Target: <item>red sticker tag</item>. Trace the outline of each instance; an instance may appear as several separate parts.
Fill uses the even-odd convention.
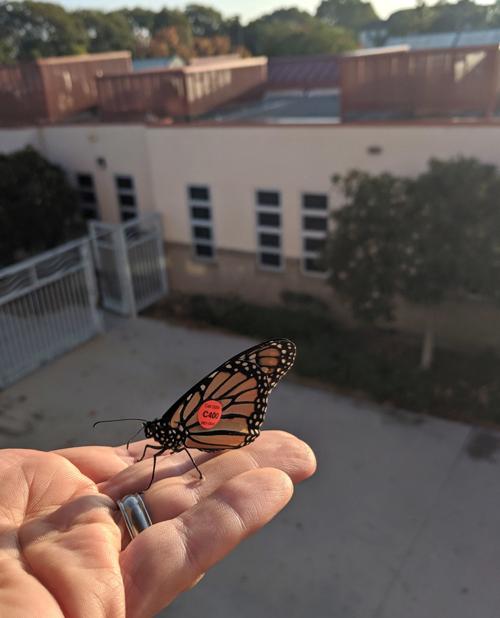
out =
[[[219,401],[213,400],[208,400],[202,404],[198,410],[197,417],[198,415],[198,421],[201,426],[206,429],[210,429],[217,425],[221,419],[222,413],[222,405]]]

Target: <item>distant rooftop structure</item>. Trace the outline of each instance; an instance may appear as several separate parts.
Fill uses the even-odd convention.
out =
[[[176,68],[186,65],[183,59],[176,55],[173,56],[153,58],[135,59],[132,60],[132,67],[134,71],[153,70],[157,69]]]
[[[29,62],[24,62],[13,65],[0,65],[0,123],[9,125],[44,122],[58,122],[95,107],[97,103],[96,77],[131,72],[131,55],[129,51],[101,53],[42,58]]]
[[[340,95],[338,89],[315,89],[311,90],[284,90],[268,91],[261,100],[239,105],[214,114],[208,119],[221,123],[268,124],[336,124],[340,122]]]
[[[174,69],[162,69],[103,76],[97,79],[98,103],[100,117],[104,120],[115,121],[140,120],[147,119],[165,121],[185,121],[209,114],[220,107],[257,93],[261,94],[267,80],[267,58],[263,57],[239,58],[215,58]]]
[[[423,34],[417,34],[397,37],[393,36],[387,38],[383,46],[407,45],[412,49],[434,49],[464,47],[494,45],[500,45],[500,29],[483,30],[456,32],[450,32]]]
[[[269,58],[268,71],[268,84],[270,89],[309,88],[327,88],[338,87],[339,81],[339,60],[338,56],[331,54],[324,54],[320,55],[300,56],[286,56]]]
[[[495,118],[500,112],[500,45],[481,46],[426,49],[380,48],[382,53],[361,53],[345,55],[342,59],[340,85],[342,96],[342,120],[378,120],[420,118]]]

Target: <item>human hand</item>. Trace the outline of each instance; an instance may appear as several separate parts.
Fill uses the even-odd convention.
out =
[[[141,492],[149,483],[152,463],[150,459],[132,465],[143,450],[145,441],[115,448],[94,446],[46,452],[5,448],[0,454],[0,615],[15,618],[91,617],[131,618],[152,616],[182,592],[197,583],[204,573],[249,535],[263,526],[282,509],[291,498],[293,485],[310,476],[315,470],[314,455],[307,445],[289,434],[266,430],[255,442],[242,449],[215,454],[196,452],[195,459],[206,477],[201,482],[187,455],[183,452],[159,458],[154,483],[143,497],[154,524],[130,541],[115,502],[126,494]]]

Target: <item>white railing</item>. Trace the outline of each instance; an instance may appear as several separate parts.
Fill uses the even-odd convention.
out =
[[[167,279],[161,220],[159,213],[150,213],[121,224],[115,224],[90,221],[89,228],[92,241],[94,259],[98,276],[102,306],[119,314],[132,317],[145,308],[161,298],[167,293]]]
[[[10,267],[0,270],[0,389],[41,365],[87,340],[102,330],[102,320],[97,305],[97,291],[89,241],[85,239],[71,242]]]

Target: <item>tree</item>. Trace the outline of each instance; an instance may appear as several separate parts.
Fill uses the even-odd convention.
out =
[[[317,10],[316,16],[332,26],[340,26],[358,32],[368,25],[378,20],[378,17],[370,2],[364,2],[361,0],[322,0]]]
[[[74,18],[80,21],[87,34],[87,51],[90,53],[96,53],[117,50],[135,50],[136,40],[130,24],[126,17],[119,12],[114,12],[106,14],[100,11],[82,10],[73,13]]]
[[[152,57],[163,57],[176,55],[188,61],[190,57],[194,55],[193,48],[193,43],[191,39],[187,45],[183,41],[176,26],[165,27],[155,32],[154,36],[150,42],[146,55]]]
[[[225,21],[221,13],[211,7],[195,4],[189,4],[185,9],[184,13],[191,27],[194,36],[199,37],[207,37],[226,35],[226,28]]]
[[[442,3],[434,7],[434,18],[431,25],[431,31],[436,32],[460,32],[464,30],[480,29],[488,27],[487,19],[488,15],[488,7],[476,4],[470,0],[459,0],[455,3]]]
[[[61,7],[57,5],[43,2],[8,2],[0,4],[0,38],[2,42],[3,54],[8,56],[10,60],[24,60],[47,56],[68,55],[82,53],[86,51],[86,33],[82,25]]]
[[[381,319],[395,320],[396,302],[400,298],[428,308],[430,316],[447,299],[474,294],[493,301],[500,301],[500,212],[498,208],[498,197],[500,190],[500,173],[496,168],[473,159],[458,158],[447,161],[431,160],[427,170],[416,178],[397,178],[388,174],[377,176],[355,171],[334,180],[344,192],[346,203],[334,216],[337,226],[329,243],[328,258],[332,273],[330,281],[340,295],[348,299],[355,317],[371,322]],[[424,370],[432,366],[435,330],[432,316],[427,323],[423,339],[421,365]]]
[[[30,147],[9,155],[0,155],[0,264],[5,265],[28,256],[51,248],[65,241],[70,237],[78,222],[77,211],[77,198],[67,182],[64,173],[59,167],[48,162],[38,153]]]
[[[435,14],[435,7],[429,7],[424,3],[420,3],[417,7],[410,9],[405,9],[397,11],[390,15],[386,23],[388,34],[392,36],[404,36],[410,34],[430,32]]]
[[[195,37],[194,42],[194,50],[195,56],[202,57],[230,54],[231,48],[231,43],[228,36],[214,36],[212,37]]]
[[[250,23],[245,29],[244,44],[253,54],[270,56],[330,53],[338,53],[356,48],[357,43],[353,34],[342,28],[331,26],[316,19],[306,12],[295,9],[283,9],[274,12]]]

